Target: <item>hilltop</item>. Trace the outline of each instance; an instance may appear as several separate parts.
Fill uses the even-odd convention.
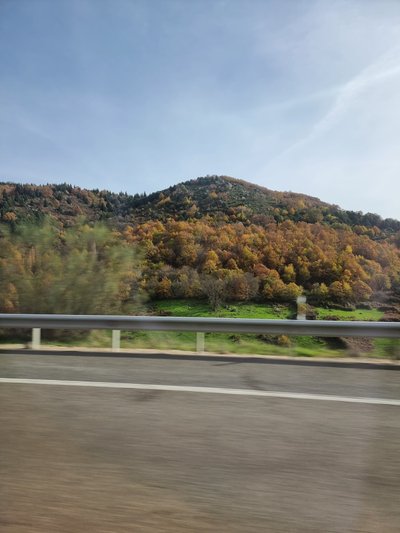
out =
[[[271,222],[279,223],[288,220],[296,222],[321,223],[331,226],[344,224],[354,228],[359,233],[365,233],[375,238],[388,236],[400,230],[400,221],[392,219],[383,219],[377,214],[347,211],[313,197],[298,193],[274,191],[245,181],[225,176],[208,176],[187,181],[149,195],[141,194],[114,193],[109,191],[89,190],[67,184],[29,185],[9,183],[0,183],[0,216],[2,221],[33,221],[42,219],[46,214],[66,224],[72,223],[76,217],[82,216],[91,221],[108,220],[118,225],[142,223],[151,220],[199,220],[206,217],[211,221],[233,223],[238,222],[259,224],[264,226]]]
[[[330,206],[316,198],[296,193],[274,191],[252,183],[226,176],[209,176],[183,182],[145,197],[136,198],[133,204],[136,216],[142,219],[155,218],[161,219],[170,218],[182,220],[207,216],[226,221],[251,220],[255,218],[260,222],[264,216],[269,221],[277,221],[282,220],[289,215],[296,215],[299,220],[312,219],[313,215],[312,210],[326,211]]]

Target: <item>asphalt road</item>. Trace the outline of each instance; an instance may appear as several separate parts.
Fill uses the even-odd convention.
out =
[[[33,383],[0,382],[0,530],[5,533],[110,532],[316,532],[398,532],[400,528],[400,405],[369,405],[368,398],[400,400],[399,370],[358,366],[273,363],[229,359],[95,356],[4,354],[0,355],[0,379],[14,378],[98,383],[98,387]],[[202,392],[143,389],[103,388],[101,383],[150,384],[161,386],[200,387]],[[248,391],[314,394],[314,399],[249,396]],[[344,401],[321,400],[320,395],[331,395]],[[224,394],[226,389],[240,390],[242,395]],[[350,403],[349,398],[365,398],[366,403]],[[221,390],[220,394],[208,393],[210,387]]]

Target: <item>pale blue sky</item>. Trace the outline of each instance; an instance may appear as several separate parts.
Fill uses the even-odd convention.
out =
[[[223,174],[245,179],[273,189],[308,193],[348,209],[377,212],[383,216],[400,218],[400,0],[0,0],[0,179],[32,183],[67,182],[83,187],[132,192],[151,192],[188,179],[209,174]]]

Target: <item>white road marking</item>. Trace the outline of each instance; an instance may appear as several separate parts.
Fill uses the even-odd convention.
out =
[[[0,383],[30,385],[44,385],[103,388],[164,391],[190,393],[217,394],[263,397],[304,400],[327,401],[367,404],[385,405],[400,406],[400,399],[392,399],[368,397],[351,397],[345,396],[304,393],[280,391],[270,391],[243,389],[222,388],[216,387],[180,386],[172,385],[150,384],[114,382],[74,381],[62,380],[40,379],[6,378],[0,378]]]

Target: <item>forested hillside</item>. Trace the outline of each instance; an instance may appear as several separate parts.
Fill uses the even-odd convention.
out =
[[[350,305],[372,300],[395,301],[400,291],[400,221],[384,219],[375,214],[346,211],[306,195],[276,192],[233,178],[212,176],[189,181],[151,195],[139,194],[133,196],[102,191],[90,191],[64,184],[40,186],[0,183],[0,282],[1,286],[0,311],[12,312],[34,310],[41,290],[58,291],[58,298],[42,299],[40,311],[60,309],[53,302],[72,301],[73,279],[80,280],[86,261],[90,261],[90,275],[83,275],[81,292],[88,295],[96,279],[109,289],[109,310],[103,301],[95,305],[102,312],[119,312],[140,292],[151,299],[172,298],[208,298],[214,308],[224,301],[258,300],[267,302],[292,301],[301,293],[307,294],[312,303]],[[129,254],[135,249],[140,260],[129,259]],[[87,305],[78,312],[92,312]],[[45,254],[51,267],[46,267]]]
[[[77,216],[83,216],[92,221],[105,219],[117,224],[145,222],[152,220],[198,220],[206,217],[215,221],[253,223],[263,225],[273,222],[279,223],[288,220],[312,223],[322,222],[328,225],[338,227],[341,223],[350,226],[359,234],[364,233],[374,238],[382,238],[400,231],[400,221],[392,219],[382,219],[378,214],[348,211],[306,195],[289,192],[281,192],[273,191],[245,181],[223,176],[209,176],[188,181],[149,195],[144,193],[132,195],[95,190],[87,190],[67,184],[49,185],[42,186],[7,183],[0,183],[0,215],[2,221],[15,221],[40,220],[47,214],[65,224],[73,223]]]

